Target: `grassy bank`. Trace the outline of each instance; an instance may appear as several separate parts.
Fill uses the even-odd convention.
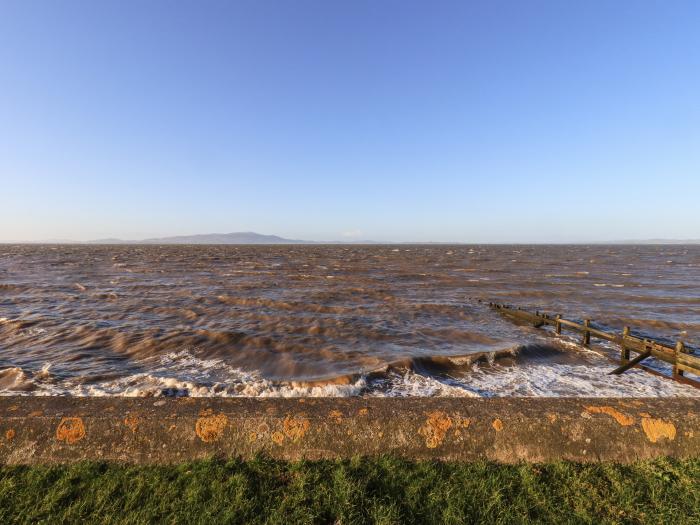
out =
[[[548,522],[563,523],[700,523],[700,460],[681,461],[665,459],[631,465],[558,463],[543,465],[504,466],[491,463],[457,463],[413,462],[388,457],[375,459],[288,463],[261,458],[250,462],[200,462],[169,466],[128,466],[88,463],[56,467],[0,467],[0,523],[142,523],[149,522],[184,523],[502,523]]]

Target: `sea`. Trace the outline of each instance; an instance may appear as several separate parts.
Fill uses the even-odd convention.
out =
[[[489,307],[489,302],[505,303],[579,320],[590,318],[597,327],[618,332],[628,325],[634,334],[662,339],[672,344],[682,339],[691,350],[700,347],[700,245],[13,245],[0,245],[0,395],[260,397],[337,396],[385,397],[604,396],[699,396],[700,390],[635,368],[619,376],[609,374],[620,352],[611,344],[597,341],[589,348],[580,345],[580,336],[515,324]]]

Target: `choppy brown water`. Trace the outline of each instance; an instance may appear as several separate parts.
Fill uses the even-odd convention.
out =
[[[692,389],[637,372],[615,379],[595,377],[611,365],[598,356],[532,329],[514,326],[477,301],[502,301],[579,318],[589,317],[617,330],[625,324],[650,335],[700,344],[700,246],[314,246],[76,246],[0,245],[0,393],[34,393],[156,395],[557,395],[629,393],[645,395],[694,395]]]

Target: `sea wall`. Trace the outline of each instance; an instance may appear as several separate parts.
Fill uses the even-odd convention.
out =
[[[210,457],[251,458],[260,452],[279,459],[333,458],[390,453],[414,459],[476,460],[487,459],[502,462],[566,460],[626,462],[659,456],[700,457],[700,399],[523,398],[462,399],[430,398],[337,399],[181,398],[112,398],[4,397],[0,399],[0,462],[10,464],[63,463],[87,459],[139,463],[169,463]]]

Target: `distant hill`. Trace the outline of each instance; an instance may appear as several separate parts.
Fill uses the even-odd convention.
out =
[[[312,241],[289,239],[274,235],[265,235],[252,232],[233,232],[229,233],[200,234],[198,235],[176,236],[159,238],[152,238],[138,241],[115,239],[102,239],[90,241],[90,244],[315,244]]]
[[[276,235],[266,235],[253,232],[234,232],[230,233],[222,233],[176,236],[138,240],[126,240],[115,238],[106,238],[88,241],[76,241],[56,239],[37,241],[14,241],[0,240],[2,244],[109,244],[230,244],[355,244],[411,244],[442,245],[473,244],[462,242],[394,242],[388,241],[380,242],[371,240],[317,241],[284,238]],[[570,244],[631,245],[648,245],[652,244],[665,245],[700,245],[700,239],[644,239],[642,240],[630,240],[575,242]],[[499,244],[550,244],[548,243],[495,243]],[[569,244],[567,243],[552,243],[556,244]]]

